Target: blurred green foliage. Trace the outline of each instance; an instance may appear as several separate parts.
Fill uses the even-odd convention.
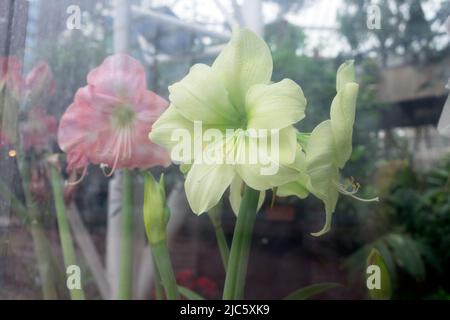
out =
[[[450,291],[450,277],[444,272],[450,268],[450,157],[437,167],[429,171],[421,172],[406,163],[400,170],[395,171],[388,188],[384,191],[383,202],[378,210],[377,217],[383,221],[375,232],[380,236],[374,236],[374,240],[357,251],[346,260],[345,264],[350,270],[353,276],[358,277],[363,271],[364,258],[372,248],[377,248],[385,261],[394,283],[395,298],[429,298],[433,299],[448,298],[446,292]]]

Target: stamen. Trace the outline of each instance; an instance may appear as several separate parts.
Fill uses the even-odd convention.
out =
[[[66,181],[65,183],[66,185],[70,185],[71,186],[76,185],[82,182],[82,181],[87,174],[87,167],[86,165],[83,169],[83,170],[82,174],[80,178],[74,181]]]
[[[338,189],[339,192],[344,195],[349,196],[357,200],[364,202],[377,202],[379,201],[379,197],[368,199],[361,198],[355,195],[359,190],[361,186],[353,177],[350,177],[350,184],[351,190],[348,190],[348,187],[342,184],[334,182]]]

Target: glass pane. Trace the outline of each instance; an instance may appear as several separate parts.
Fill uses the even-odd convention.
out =
[[[153,0],[51,1],[0,0],[0,299],[150,299],[190,297],[194,293],[208,299],[277,299],[306,297],[312,299],[449,299],[450,282],[445,272],[450,266],[450,171],[448,119],[449,44],[449,1],[341,0],[330,1],[250,0]]]

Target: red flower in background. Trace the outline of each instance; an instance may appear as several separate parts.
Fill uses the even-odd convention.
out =
[[[216,298],[218,291],[217,284],[212,280],[204,276],[196,277],[195,276],[193,271],[188,269],[181,271],[176,274],[176,280],[179,285],[187,288],[197,293],[206,298]]]
[[[217,292],[217,286],[215,282],[208,278],[204,277],[199,277],[196,281],[196,287],[201,294],[207,297],[213,297]]]
[[[161,147],[149,141],[148,135],[153,124],[169,104],[162,98],[147,89],[145,70],[143,66],[136,60],[126,55],[120,54],[109,57],[97,68],[91,71],[87,77],[87,86],[79,89],[73,102],[62,116],[58,131],[58,142],[62,150],[67,153],[68,163],[68,172],[78,169],[83,169],[83,175],[89,163],[107,166],[112,169],[111,173],[120,168],[147,168],[159,165],[167,166],[171,163],[168,153]]]
[[[22,149],[26,152],[33,148],[35,151],[40,152],[51,149],[51,143],[56,140],[57,128],[57,122],[56,118],[46,113],[43,108],[38,107],[36,108],[32,108],[28,113],[27,120],[20,125],[20,130],[22,142]]]

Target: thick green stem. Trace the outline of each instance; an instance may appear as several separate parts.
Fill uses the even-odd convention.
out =
[[[122,228],[121,241],[120,264],[119,289],[119,299],[126,300],[131,298],[132,294],[132,270],[133,248],[133,226],[134,222],[133,215],[133,183],[132,174],[127,168],[123,172],[122,208],[122,222],[121,220]]]
[[[246,186],[240,208],[234,232],[225,282],[223,297],[224,300],[243,299],[245,287],[245,280],[247,272],[248,259],[250,251],[253,229],[256,217],[258,200],[259,200],[259,192]]]
[[[162,241],[158,243],[151,246],[156,265],[159,273],[166,293],[167,299],[172,300],[178,300],[180,297],[178,290],[178,288],[172,266],[169,253],[167,246],[166,241]]]
[[[51,179],[54,198],[58,226],[60,239],[62,247],[63,257],[66,270],[71,266],[77,266],[76,256],[72,238],[69,224],[66,213],[63,192],[63,188],[58,170],[54,165],[50,165]],[[80,283],[80,288],[69,289],[71,298],[73,300],[85,300],[85,295]]]

